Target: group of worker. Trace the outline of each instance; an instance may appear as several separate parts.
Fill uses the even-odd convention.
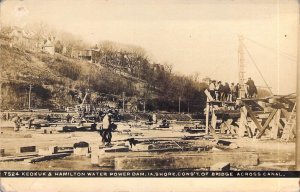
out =
[[[221,81],[211,80],[209,83],[208,89],[213,99],[217,101],[225,101],[232,102],[236,101],[236,99],[240,97],[240,90],[241,88],[239,83],[235,84],[234,82],[229,85],[228,81],[227,83],[226,81],[224,85]],[[257,89],[253,80],[249,77],[247,82],[245,84],[246,89],[245,90],[245,96],[242,97],[249,98],[256,98],[257,96]]]
[[[15,116],[12,120],[12,121],[14,124],[14,130],[15,132],[20,131],[20,129],[22,125],[25,122],[23,121],[24,119],[17,115],[18,116]],[[34,119],[33,117],[29,117],[25,123],[26,125],[27,123],[27,128],[30,129],[32,128],[33,123]]]

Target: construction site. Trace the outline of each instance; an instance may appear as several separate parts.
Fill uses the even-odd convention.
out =
[[[160,170],[164,169],[179,170],[212,170],[216,171],[241,170],[293,170],[295,166],[294,158],[295,154],[295,106],[294,96],[274,97],[263,100],[242,99],[239,110],[224,110],[224,106],[231,103],[208,101],[208,108],[210,112],[206,119],[192,119],[189,114],[157,114],[157,123],[147,121],[147,114],[141,113],[115,123],[118,127],[112,131],[112,143],[108,146],[103,146],[99,132],[101,124],[90,121],[78,123],[66,123],[65,113],[50,113],[51,117],[55,116],[55,122],[49,121],[33,121],[32,128],[28,130],[28,124],[23,124],[18,132],[13,131],[13,125],[8,122],[1,124],[1,153],[0,164],[2,169],[7,170]],[[17,115],[24,116],[29,115],[23,112]],[[162,123],[160,119],[167,119],[167,123]],[[39,115],[49,115],[49,113],[39,113]],[[263,104],[264,108],[257,104]],[[15,113],[6,113],[12,115]]]
[[[264,98],[248,97],[244,74],[244,49],[240,37],[239,58],[239,76],[240,80],[239,97],[234,100],[230,99],[222,100],[210,94],[209,87],[204,91],[206,98],[206,108],[198,113],[173,113],[162,111],[144,112],[127,112],[123,109],[107,108],[99,113],[90,103],[86,102],[87,92],[81,104],[73,108],[69,107],[65,112],[53,112],[49,110],[9,111],[1,111],[2,116],[1,127],[1,149],[0,166],[2,170],[139,170],[206,170],[210,171],[269,170],[283,171],[295,170],[296,107],[296,94],[282,95],[274,95]],[[110,138],[105,139],[103,134],[105,117],[109,114],[110,118]]]
[[[153,170],[232,171],[296,171],[296,165],[296,90],[287,94],[279,94],[279,81],[287,81],[284,86],[295,87],[296,82],[290,82],[289,74],[280,73],[280,59],[295,64],[297,59],[279,50],[279,43],[275,50],[242,34],[227,35],[236,38],[228,43],[224,33],[228,31],[226,27],[213,28],[204,35],[205,27],[193,28],[186,35],[189,43],[202,38],[202,42],[197,44],[194,61],[191,50],[181,51],[182,55],[171,54],[181,64],[179,69],[190,68],[203,73],[200,80],[199,72],[189,76],[174,72],[172,64],[155,62],[142,47],[129,44],[113,43],[109,41],[97,42],[93,36],[93,45],[86,43],[74,35],[54,30],[43,24],[33,27],[15,27],[10,22],[8,26],[1,25],[0,36],[0,95],[0,170],[64,170],[143,171]],[[167,52],[182,46],[173,37],[170,47],[160,52]],[[218,39],[221,46],[212,46],[208,40]],[[190,34],[192,30],[200,30],[193,41]],[[152,41],[159,43],[160,39],[156,37],[149,40],[152,46]],[[206,46],[214,52],[206,55]],[[277,40],[270,35],[269,43]],[[261,49],[273,55],[267,57]],[[15,10],[24,12],[25,6]],[[264,27],[261,33],[268,37]],[[155,50],[159,50],[159,44],[154,44]],[[277,79],[271,75],[271,71],[277,74]],[[263,35],[252,36],[264,39]],[[257,62],[255,58],[260,58],[263,62]],[[249,73],[247,69],[253,69],[254,73]],[[102,34],[95,29],[94,34]],[[173,28],[168,29],[171,35]],[[209,71],[218,74],[213,76]],[[256,31],[256,27],[248,31]],[[193,63],[186,67],[185,63]],[[269,31],[275,31],[271,26]],[[214,31],[216,36],[210,35]]]

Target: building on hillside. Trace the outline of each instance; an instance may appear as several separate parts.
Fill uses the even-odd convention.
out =
[[[54,44],[55,40],[55,37],[51,37],[47,38],[45,41],[44,39],[44,44],[42,46],[42,51],[46,53],[48,53],[52,55],[56,54],[55,53],[55,48]]]
[[[72,48],[71,53],[71,57],[74,58],[79,59],[79,55],[80,51],[76,49]]]
[[[87,49],[80,51],[78,55],[79,59],[93,63],[97,63],[99,61],[100,55],[100,51],[99,49],[95,49],[91,48],[93,49]]]
[[[33,35],[29,32],[24,30],[24,29],[17,27],[13,27],[9,36],[10,36],[10,45],[12,46],[21,48],[27,50],[34,51],[38,51],[38,44],[39,44],[37,39],[33,38]]]
[[[164,71],[165,70],[163,65],[159,64],[155,64],[154,62],[153,66],[153,70],[156,71]]]

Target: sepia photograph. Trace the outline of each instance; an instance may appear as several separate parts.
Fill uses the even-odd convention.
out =
[[[234,172],[236,177],[287,177],[282,171],[297,172],[292,176],[298,178],[296,144],[297,136],[296,119],[298,43],[299,25],[299,6],[297,0],[274,1],[270,0],[244,0],[240,1],[222,0],[127,0],[0,0],[0,169],[4,177],[42,177],[51,175],[57,177],[188,177],[229,176]],[[8,171],[29,171],[17,173]]]

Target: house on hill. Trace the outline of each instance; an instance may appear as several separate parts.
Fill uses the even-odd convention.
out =
[[[79,59],[90,62],[91,63],[97,63],[99,61],[100,55],[100,49],[90,48],[92,49],[85,49],[81,51],[80,50],[78,55]]]
[[[153,70],[156,71],[164,71],[165,70],[163,65],[159,64],[155,64],[154,62],[153,66]]]
[[[44,39],[44,44],[42,46],[42,51],[50,54],[53,55],[55,54],[55,47],[54,43],[55,41],[55,37],[48,37],[45,41]]]
[[[9,37],[10,37],[10,45],[13,46],[28,50],[33,51],[38,51],[38,44],[39,44],[38,40],[33,37],[32,33],[29,32],[24,30],[24,29],[17,27],[13,27],[11,30]]]

